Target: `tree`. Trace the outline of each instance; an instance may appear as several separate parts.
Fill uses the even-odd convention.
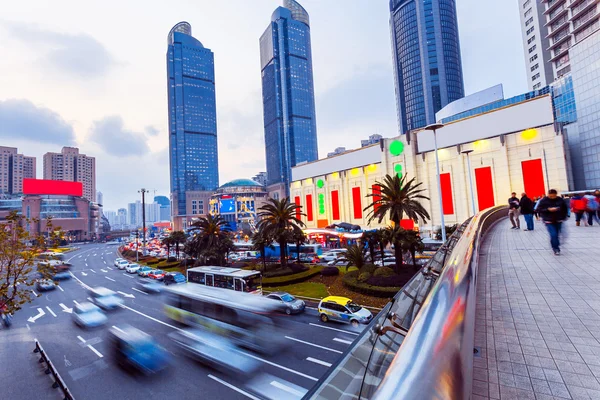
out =
[[[378,243],[377,232],[378,231],[365,231],[361,239],[363,242],[363,246],[369,250],[370,257],[372,263],[375,263],[375,244]]]
[[[307,237],[305,233],[299,228],[297,228],[293,230],[292,235],[292,240],[296,245],[297,257],[297,261],[300,262],[300,249],[301,245],[305,243],[307,239]]]
[[[406,230],[405,233],[402,244],[402,248],[410,253],[412,258],[413,266],[416,270],[417,267],[416,262],[416,253],[424,250],[424,246],[422,240],[418,232],[411,230]]]
[[[174,244],[173,240],[172,240],[171,236],[167,236],[169,237],[165,237],[162,241],[162,243],[167,249],[167,257],[169,257],[171,248]]]
[[[446,226],[446,235],[448,239],[457,229],[458,227],[458,224],[453,224],[455,225]],[[435,231],[435,239],[438,240],[442,240],[442,236],[441,227]]]
[[[191,254],[197,258],[203,257],[207,259],[216,259],[219,265],[224,265],[226,257],[233,248],[233,243],[230,237],[230,229],[228,223],[219,215],[214,216],[209,214],[207,217],[202,217],[191,225],[198,231],[190,241],[188,247]]]
[[[400,269],[403,265],[403,244],[406,240],[407,235],[407,231],[398,225],[386,227],[383,234],[386,242],[394,244],[394,252],[396,261],[395,270],[396,273],[399,273]]]
[[[173,245],[174,244],[175,245],[177,258],[179,258],[179,248],[180,244],[185,244],[187,239],[186,234],[182,231],[173,231],[169,237]]]
[[[347,251],[339,259],[339,261],[346,262],[346,272],[350,266],[356,266],[360,271],[366,263],[366,260],[364,248],[358,245],[351,245],[347,247]]]
[[[262,228],[258,228],[256,232],[253,233],[251,237],[252,243],[252,250],[260,252],[263,264],[263,272],[267,271],[266,270],[266,247],[273,248],[272,244],[272,239],[267,236]]]
[[[6,312],[11,314],[21,309],[23,305],[31,301],[34,296],[31,289],[37,279],[50,279],[54,274],[54,267],[49,263],[40,263],[36,266],[36,258],[38,254],[47,248],[58,244],[61,236],[60,228],[53,227],[50,219],[46,220],[45,234],[33,235],[24,226],[39,224],[38,220],[25,218],[12,211],[4,223],[0,225],[0,307]]]
[[[300,212],[301,207],[293,203],[292,204],[288,197],[280,200],[269,198],[266,204],[259,208],[258,216],[260,220],[258,225],[259,229],[263,229],[264,233],[267,237],[273,238],[280,245],[281,259],[281,264],[284,268],[287,264],[287,243],[295,229],[299,229],[305,225],[301,220],[297,218],[297,215],[305,215]]]

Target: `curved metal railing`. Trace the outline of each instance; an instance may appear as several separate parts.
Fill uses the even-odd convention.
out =
[[[338,361],[304,398],[309,399],[469,399],[471,394],[477,265],[477,253],[482,236],[492,223],[506,216],[506,207],[495,207],[481,212],[461,225],[436,254],[398,293],[375,318]]]

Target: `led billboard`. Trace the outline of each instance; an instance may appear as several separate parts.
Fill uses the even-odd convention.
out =
[[[83,186],[81,182],[62,181],[52,180],[48,180],[25,178],[27,179],[23,179],[23,193],[27,195],[68,195],[81,197],[83,194]]]

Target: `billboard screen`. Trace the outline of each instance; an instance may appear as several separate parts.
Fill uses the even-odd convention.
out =
[[[234,213],[235,211],[235,203],[233,199],[221,199],[219,203],[219,213],[221,214]]]
[[[77,196],[81,197],[83,194],[83,186],[81,182],[61,181],[51,180],[33,179],[27,178],[23,180],[23,193],[29,195],[64,195]]]

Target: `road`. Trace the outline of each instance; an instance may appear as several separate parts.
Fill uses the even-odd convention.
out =
[[[32,390],[34,379],[43,379],[32,360],[33,338],[38,339],[76,399],[137,398],[165,398],[172,395],[182,399],[202,398],[221,399],[300,398],[336,361],[361,331],[342,324],[322,324],[315,309],[307,309],[305,313],[293,316],[282,315],[286,350],[272,356],[252,354],[261,364],[260,372],[249,380],[242,381],[233,376],[220,373],[190,359],[181,353],[166,335],[179,328],[163,314],[163,295],[149,295],[136,290],[137,275],[131,275],[112,267],[116,254],[116,246],[98,245],[86,245],[66,255],[72,264],[73,279],[61,282],[59,289],[43,293],[14,316],[12,329],[0,329],[0,362],[5,363],[10,359],[19,360],[9,374],[23,378],[8,381],[9,393],[22,394]],[[150,334],[171,353],[173,364],[163,373],[149,377],[131,376],[114,364],[107,332],[112,325],[118,327],[128,324]],[[88,296],[86,287],[104,286],[120,294],[124,300],[124,308],[108,314],[109,322],[105,327],[94,330],[82,330],[73,323],[70,312],[75,303],[85,301]],[[48,398],[56,398],[58,394],[48,389]]]

